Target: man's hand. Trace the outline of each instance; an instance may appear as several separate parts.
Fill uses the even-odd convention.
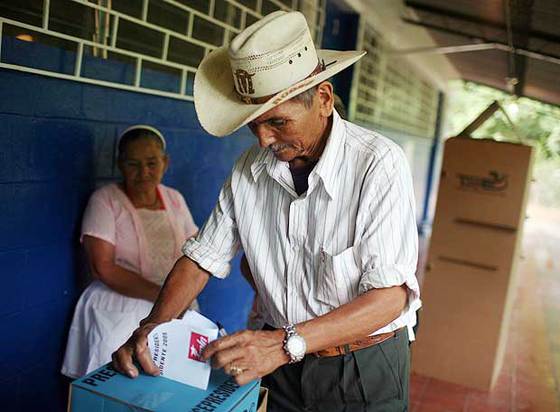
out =
[[[144,372],[153,376],[159,375],[159,370],[153,362],[147,343],[148,334],[160,323],[146,323],[137,328],[130,338],[117,351],[112,354],[113,367],[119,372],[131,378],[136,378],[139,372],[133,362],[133,358],[137,360]]]
[[[136,359],[145,373],[155,376],[159,374],[159,370],[153,362],[147,343],[148,334],[158,325],[176,318],[184,311],[203,289],[211,275],[190,259],[184,256],[178,259],[167,278],[150,314],[140,322],[140,327],[136,329],[128,341],[117,350],[112,356],[114,366],[117,371],[132,378],[138,377],[139,371],[132,361]]]
[[[212,358],[212,364],[214,368],[223,368],[225,372],[233,376],[237,384],[242,385],[271,373],[280,366],[288,363],[289,359],[283,348],[284,331],[280,329],[273,331],[251,331],[247,330],[223,337],[210,343],[205,349],[202,356],[204,360]]]

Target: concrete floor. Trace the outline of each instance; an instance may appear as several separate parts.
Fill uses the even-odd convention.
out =
[[[465,387],[414,374],[411,379],[410,408],[412,412],[448,412],[459,411],[470,412],[511,411],[560,412],[560,210],[546,209],[531,204],[528,211],[530,218],[526,221],[523,240],[523,258],[518,267],[519,279],[504,363],[497,384],[490,393]]]

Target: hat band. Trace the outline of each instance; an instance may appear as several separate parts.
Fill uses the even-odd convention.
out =
[[[253,97],[247,96],[240,94],[235,88],[235,92],[243,103],[256,105],[265,103],[277,94],[277,93],[265,96],[259,97]],[[326,65],[325,65],[324,61],[320,61],[312,72],[306,77],[302,81],[317,74],[325,70]]]

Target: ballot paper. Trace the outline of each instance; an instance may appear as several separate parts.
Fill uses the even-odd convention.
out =
[[[218,337],[218,326],[205,317],[194,311],[187,311],[183,318],[171,321],[157,326],[148,336],[148,345],[155,365],[159,368],[161,376],[189,385],[206,390],[208,385],[211,369],[209,361],[205,362],[201,357],[202,352],[206,345]]]

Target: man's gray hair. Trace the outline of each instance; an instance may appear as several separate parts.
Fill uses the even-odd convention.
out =
[[[295,96],[291,99],[289,100],[303,104],[306,109],[310,109],[311,108],[313,104],[313,100],[316,93],[319,85],[315,85],[309,89]]]

